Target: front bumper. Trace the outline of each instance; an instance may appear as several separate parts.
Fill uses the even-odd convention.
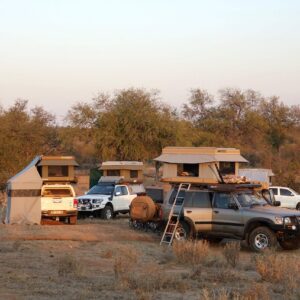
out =
[[[273,231],[275,231],[278,237],[283,239],[292,238],[299,238],[300,240],[300,223],[295,222],[291,224],[287,224],[279,225],[277,224],[272,226]]]

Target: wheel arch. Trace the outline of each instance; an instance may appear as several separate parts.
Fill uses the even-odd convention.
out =
[[[272,226],[274,223],[268,219],[264,218],[254,218],[247,222],[245,227],[244,234],[244,239],[248,239],[250,232],[254,229],[258,227],[263,226],[267,227],[273,231]]]

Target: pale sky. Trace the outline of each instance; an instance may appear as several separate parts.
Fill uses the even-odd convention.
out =
[[[284,0],[253,0],[249,1],[233,0],[181,0],[94,0],[0,0],[0,104],[6,107],[14,102],[18,98],[28,99],[31,107],[35,105],[41,105],[61,118],[76,101],[88,101],[99,92],[107,92],[130,87],[139,87],[160,90],[163,101],[179,108],[188,99],[190,88],[202,88],[215,95],[220,88],[231,87],[245,89],[250,88],[260,91],[264,96],[278,95],[285,104],[300,104],[300,1]]]

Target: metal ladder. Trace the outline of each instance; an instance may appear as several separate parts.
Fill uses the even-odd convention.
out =
[[[169,247],[172,244],[175,234],[178,225],[180,220],[180,215],[181,215],[184,203],[184,196],[179,196],[181,191],[186,191],[190,189],[191,185],[190,183],[181,183],[176,194],[174,201],[172,205],[167,224],[164,230],[164,232],[161,239],[160,244],[161,245],[164,243],[168,244]],[[179,208],[176,210],[175,212],[175,208]]]

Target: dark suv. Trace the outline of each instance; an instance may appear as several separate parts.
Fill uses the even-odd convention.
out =
[[[270,205],[261,194],[252,188],[241,185],[228,185],[224,185],[201,187],[193,186],[188,190],[179,192],[179,198],[184,199],[183,205],[180,216],[180,222],[175,234],[175,239],[184,239],[194,236],[200,236],[209,240],[216,241],[226,238],[230,238],[246,240],[251,248],[256,251],[261,251],[267,248],[276,246],[278,241],[283,249],[297,249],[300,245],[300,212]],[[177,193],[177,188],[175,186],[167,195],[163,208],[163,217],[167,219]],[[173,208],[179,212],[181,202]]]

